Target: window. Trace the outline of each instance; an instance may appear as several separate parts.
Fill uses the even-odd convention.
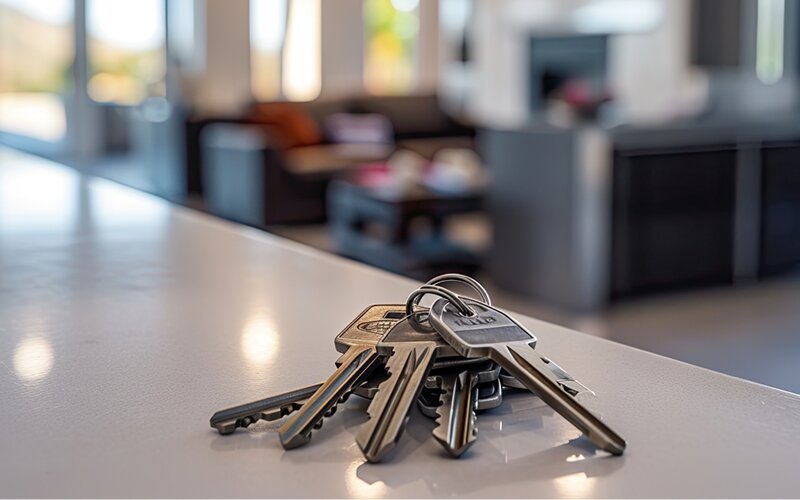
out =
[[[280,95],[281,77],[281,58],[284,39],[287,13],[287,0],[250,0],[251,66],[251,83],[253,92],[256,98],[264,101],[277,99]]]
[[[137,104],[147,97],[165,95],[164,77],[166,64],[165,45],[165,0],[87,0],[87,45],[89,68],[88,92],[91,98],[99,102],[110,102],[126,105]]]
[[[321,87],[321,0],[251,0],[250,7],[251,67],[251,84],[254,96],[259,100],[266,101],[283,98],[296,101],[307,101],[318,97]]]
[[[407,93],[415,87],[418,75],[418,62],[419,0],[365,0],[364,5],[365,39],[365,53],[364,82],[368,91],[375,94],[400,94]]]
[[[71,0],[0,0],[0,130],[48,141],[57,142],[65,137],[66,127],[65,99],[70,94],[71,68],[74,55],[73,9]]]
[[[784,70],[784,15],[785,5],[784,0],[759,0],[757,11],[756,60],[756,75],[764,84],[775,84],[782,78]]]

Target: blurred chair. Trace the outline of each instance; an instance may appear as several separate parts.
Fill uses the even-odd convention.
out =
[[[286,167],[282,154],[258,126],[235,124],[211,124],[202,132],[201,139],[203,160],[202,177],[205,188],[204,198],[206,209],[213,214],[232,220],[254,226],[318,221],[324,219],[325,213],[324,194],[330,176],[301,175],[293,173]]]

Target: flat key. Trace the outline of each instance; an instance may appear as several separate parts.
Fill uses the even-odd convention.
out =
[[[233,407],[218,411],[210,418],[210,426],[216,428],[219,433],[225,435],[233,433],[238,428],[245,428],[260,420],[272,421],[277,420],[301,408],[306,401],[310,397],[320,388],[322,383],[309,386],[273,396],[260,400]]]
[[[279,435],[282,446],[287,449],[302,446],[310,440],[312,431],[321,425],[323,416],[334,408],[338,401],[344,399],[365,380],[378,363],[379,359],[377,343],[397,321],[389,316],[398,305],[374,305],[367,308],[336,337],[335,342],[338,351],[343,346],[347,347],[337,362],[341,364],[335,371],[306,401],[279,430]]]
[[[378,344],[378,350],[384,355],[389,356],[385,366],[390,375],[379,387],[378,391],[368,408],[369,419],[359,430],[356,437],[356,442],[369,462],[378,462],[395,447],[402,434],[410,408],[418,398],[437,355],[450,350],[448,346],[436,332],[424,333],[416,331],[408,320],[404,319],[395,325]]]
[[[429,318],[431,324],[439,333],[458,353],[467,358],[490,357],[571,423],[589,437],[598,447],[615,455],[623,454],[626,444],[625,440],[575,399],[574,394],[562,385],[547,363],[532,347],[536,341],[536,337],[507,315],[492,307],[468,298],[462,298],[473,311],[474,316],[462,316],[446,299],[438,299],[431,308]]]
[[[476,407],[478,396],[477,384],[478,376],[468,370],[457,373],[452,373],[441,376],[441,404],[437,409],[436,427],[432,433],[435,439],[454,457],[459,457],[470,447],[477,437],[476,416]]]

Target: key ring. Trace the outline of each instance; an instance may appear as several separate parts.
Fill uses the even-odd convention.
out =
[[[423,332],[431,332],[435,331],[432,327],[423,325],[418,318],[418,315],[427,314],[427,311],[420,311],[415,309],[422,297],[428,294],[437,295],[455,306],[459,313],[465,316],[474,316],[474,313],[459,296],[450,290],[440,286],[426,284],[411,293],[407,299],[406,306],[406,314],[412,326],[417,330]]]
[[[426,285],[439,285],[446,282],[458,282],[468,286],[478,293],[485,304],[491,305],[491,299],[485,288],[476,280],[466,275],[455,273],[448,273],[433,278],[426,283]],[[419,299],[415,301],[415,305],[419,304]]]

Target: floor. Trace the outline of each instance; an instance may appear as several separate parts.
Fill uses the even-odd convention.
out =
[[[663,294],[616,303],[608,311],[589,315],[577,315],[501,289],[494,285],[490,276],[484,274],[476,277],[486,286],[498,306],[668,357],[791,392],[800,393],[800,272],[779,278],[756,283]],[[324,226],[273,228],[274,232],[318,248],[333,250]],[[454,231],[474,245],[486,238],[485,221],[467,219]]]

